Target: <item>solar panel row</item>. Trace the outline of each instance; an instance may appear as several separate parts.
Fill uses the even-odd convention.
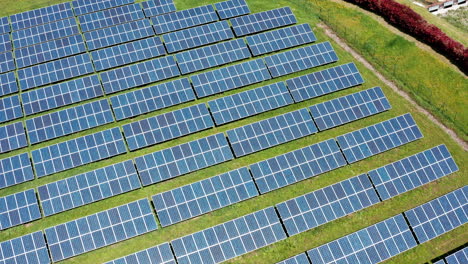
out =
[[[17,122],[15,123],[0,127],[0,153],[11,151],[17,149],[22,148],[28,145],[24,128],[22,122]]]
[[[290,258],[284,260],[276,263],[277,264],[310,264],[310,261],[306,253],[302,253],[300,254],[299,254]]]
[[[29,157],[27,153],[23,153],[18,155],[17,155],[6,158],[0,160],[0,189],[18,184],[24,182],[29,181],[34,179],[34,175],[32,169]]]
[[[12,194],[4,197],[0,197],[0,230],[2,230],[15,226],[36,220],[37,219],[41,218],[41,213],[40,213],[36,195],[34,189],[30,189],[28,190]]]
[[[18,86],[14,72],[6,72],[8,73],[0,74],[0,96],[6,95],[17,92],[18,90]]]
[[[243,15],[249,14],[250,10],[245,0],[229,0],[227,1],[226,1],[215,3],[215,7],[218,14],[221,19],[227,19]]]
[[[113,260],[105,263],[106,264],[176,264],[175,259],[173,254],[169,243],[165,243],[128,255],[124,257]]]
[[[141,3],[143,7],[143,11],[144,11],[146,17],[158,16],[159,15],[176,11],[176,8],[174,3],[173,0],[147,0],[149,1],[144,1]]]
[[[0,73],[11,71],[15,69],[15,65],[14,61],[13,54],[12,52],[6,52],[4,53],[0,53]]]
[[[78,16],[89,13],[94,12],[96,12],[100,10],[107,9],[118,6],[123,5],[131,4],[135,2],[134,0],[73,0],[72,3],[75,14]]]
[[[12,49],[12,43],[10,39],[10,34],[1,34],[0,37],[0,53],[13,50]]]
[[[212,22],[216,21],[219,19],[212,5],[206,5],[193,8],[170,13],[157,16],[151,18],[153,25],[156,34],[163,34],[169,32],[187,28]]]
[[[9,17],[0,17],[0,34],[9,33],[11,31],[10,24],[8,18]]]
[[[47,264],[51,263],[45,240],[44,235],[41,230],[36,232],[19,237],[10,240],[4,241],[0,243],[0,263],[17,263],[40,264]]]
[[[145,16],[141,7],[140,4],[131,4],[129,5],[125,5],[114,8],[101,11],[93,13],[86,14],[78,17],[82,31],[82,32],[86,32],[99,29],[116,25],[128,22],[145,18]]]
[[[14,31],[39,25],[64,19],[74,16],[70,2],[65,2],[58,4],[49,6],[33,10],[15,14],[10,16],[12,29]]]
[[[19,118],[23,116],[23,114],[18,94],[13,96],[0,98],[0,123],[1,123]]]
[[[237,37],[239,37],[276,28],[293,24],[295,24],[297,21],[294,15],[289,7],[285,7],[252,14],[230,19],[233,29]]]
[[[466,247],[454,253],[449,255],[450,256],[445,257],[445,260],[447,264],[459,264],[468,263],[468,247]]]

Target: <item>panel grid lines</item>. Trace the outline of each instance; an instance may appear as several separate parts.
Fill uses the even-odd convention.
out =
[[[297,21],[294,15],[289,7],[284,7],[282,8],[275,9],[262,12],[230,19],[232,26],[237,37],[245,36],[250,34],[267,30],[284,26],[288,25],[295,24]]]
[[[11,51],[13,49],[12,44],[10,37],[10,34],[0,34],[0,53],[6,52],[7,51]]]
[[[176,264],[174,256],[170,247],[170,243],[164,243],[138,252],[104,263],[107,264]]]
[[[310,260],[309,260],[307,255],[305,254],[307,253],[303,253],[299,254],[290,258],[284,260],[276,263],[277,264],[310,264]]]
[[[0,53],[0,73],[11,71],[15,70],[16,67],[15,64],[12,51],[11,53],[10,51],[3,53]]]
[[[0,74],[0,96],[6,95],[17,92],[18,90],[18,85],[15,74],[14,72],[8,72],[4,74]]]
[[[173,0],[149,0],[141,2],[146,17],[150,17],[157,16],[162,14],[169,13],[176,11],[176,8],[174,3]]]
[[[250,13],[250,10],[245,0],[229,0],[227,1],[226,1],[215,3],[215,6],[218,14],[221,19],[227,19],[232,18],[238,16],[245,15]]]
[[[29,181],[34,179],[34,175],[29,157],[27,153],[24,153],[7,158],[0,160],[0,189],[18,184],[24,182]]]
[[[156,34],[163,34],[169,32],[191,27],[212,22],[219,20],[219,19],[212,5],[204,5],[206,6],[201,6],[190,9],[183,10],[167,14],[163,14],[155,17],[151,17]]]
[[[25,28],[29,28],[29,27],[65,19],[74,16],[70,2],[62,3],[24,12],[16,14],[10,16],[12,29],[15,31]]]
[[[125,5],[110,9],[105,10],[98,12],[86,14],[78,17],[82,31],[83,32],[91,31],[124,23],[145,18],[144,14],[139,3],[135,4]]]
[[[18,95],[8,97],[0,98],[0,123],[12,120],[19,118],[23,116],[23,112],[22,109]]]
[[[8,33],[11,32],[10,23],[8,19],[8,17],[0,17],[0,34]]]
[[[47,264],[51,263],[50,260],[48,250],[45,241],[44,235],[41,230],[36,232],[32,233],[19,237],[10,240],[4,241],[0,243],[0,248],[2,248],[2,253],[0,256],[0,263],[36,263]]]
[[[452,254],[445,257],[445,262],[446,260],[447,264],[460,264],[467,263],[468,261],[468,247],[466,247]]]
[[[0,198],[0,208],[2,209],[0,213],[0,230],[4,230],[11,227],[19,225],[36,220],[42,217],[40,212],[34,188],[28,190],[16,193],[6,196]]]
[[[25,147],[27,146],[27,141],[25,131],[22,122],[17,122],[15,123],[0,127],[0,153],[6,152]]]
[[[85,14],[115,7],[122,5],[124,5],[131,4],[135,2],[134,0],[73,0],[72,3],[75,14],[78,16]]]

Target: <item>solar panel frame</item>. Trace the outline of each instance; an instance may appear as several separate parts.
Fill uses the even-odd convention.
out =
[[[12,32],[11,31],[10,23],[8,17],[4,16],[6,17],[0,17],[0,34],[1,34]]]
[[[0,37],[0,53],[8,51],[11,51],[13,48],[12,43],[10,38],[10,34],[6,33],[8,34],[1,34]]]
[[[104,9],[108,9],[114,7],[118,7],[116,6],[131,4],[135,2],[134,0],[73,0],[72,3],[75,14],[78,16],[85,14],[99,11]]]
[[[0,197],[0,230],[4,230],[9,228],[30,222],[41,218],[41,214],[39,209],[39,205],[37,199],[34,189],[28,189],[28,190],[16,193],[2,197]]]
[[[0,53],[0,73],[2,73],[15,70],[16,67],[15,64],[12,52],[7,52],[3,53]]]
[[[6,72],[8,73],[0,74],[0,96],[2,96],[18,92],[19,89],[15,74],[14,72]]]
[[[34,263],[47,264],[51,263],[48,252],[47,246],[45,240],[44,235],[41,230],[36,232],[32,233],[19,237],[10,240],[4,241],[0,243],[0,263]]]
[[[173,1],[174,0],[146,0],[148,1],[141,2],[143,9],[144,12],[146,17],[158,16],[159,15],[169,13],[176,11],[176,7]]]
[[[219,17],[222,19],[228,19],[239,16],[249,14],[250,10],[245,0],[230,0],[226,1],[220,2],[214,4]]]
[[[0,159],[0,189],[1,189],[18,184],[35,179],[28,153],[23,153],[17,155],[2,159]]]
[[[212,5],[205,5],[192,8],[174,12],[166,14],[159,15],[151,18],[152,23],[155,31],[159,35],[174,31],[209,23],[211,22],[218,21],[219,19]]]
[[[169,243],[166,242],[153,247],[148,248],[144,250],[107,262],[104,264],[124,264],[128,263],[137,264],[176,264],[174,255],[173,254]]]
[[[284,7],[257,13],[233,18],[229,20],[232,25],[234,31],[236,36],[239,37],[268,30],[297,23],[297,21],[292,11],[289,7]]]
[[[69,18],[74,16],[70,2],[66,2],[24,12],[15,14],[10,16],[11,24],[13,31],[17,31],[22,29],[31,27],[52,22]]]
[[[292,257],[276,263],[277,264],[311,264],[311,263],[306,253],[304,252]]]
[[[447,264],[460,264],[467,263],[468,261],[468,247],[466,247],[453,253],[445,257],[445,262],[446,260]]]
[[[82,32],[86,32],[129,22],[145,18],[143,11],[140,4],[136,2],[136,4],[123,5],[117,7],[83,15],[77,17],[79,21]]]
[[[0,98],[0,123],[6,122],[9,121],[14,120],[23,116],[23,114],[21,104],[18,95],[14,95],[12,96]]]
[[[10,124],[0,127],[0,153],[3,153],[22,148],[28,145],[24,128],[22,121]]]

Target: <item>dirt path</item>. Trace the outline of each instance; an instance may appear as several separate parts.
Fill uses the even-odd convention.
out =
[[[362,63],[367,68],[376,74],[377,77],[394,91],[412,104],[418,112],[422,113],[443,130],[466,151],[468,151],[468,144],[460,138],[458,136],[454,131],[447,127],[434,117],[430,112],[423,108],[419,105],[404,91],[398,88],[395,83],[391,81],[385,77],[379,72],[362,56],[354,50],[331,29],[325,23],[320,23],[316,26],[323,29],[326,35],[331,38],[341,46],[345,50],[351,54],[355,59]]]

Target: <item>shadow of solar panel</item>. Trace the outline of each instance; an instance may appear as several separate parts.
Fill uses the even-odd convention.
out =
[[[145,18],[143,11],[139,3],[137,4],[125,5],[114,8],[101,11],[93,13],[86,14],[78,17],[82,31],[83,32],[91,31],[124,23]]]
[[[218,14],[221,19],[227,19],[243,15],[249,14],[250,10],[245,0],[229,0],[227,1],[226,1],[215,3],[216,10]]]
[[[146,198],[120,206],[58,225],[50,228],[45,229],[47,241],[53,262],[55,262],[75,256],[131,238],[157,229],[157,225],[149,202]]]
[[[0,243],[1,252],[0,257],[0,263],[28,263],[47,264],[51,263],[50,260],[44,236],[41,230],[36,232],[19,237],[6,241]]]
[[[380,202],[380,200],[369,179],[366,174],[363,174],[326,187],[289,200],[276,205],[277,209],[289,236],[295,235],[332,221],[363,209]]]
[[[176,11],[176,7],[173,1],[174,0],[149,0],[147,1],[141,2],[146,17],[150,17],[157,16],[162,14],[169,13]]]
[[[414,208],[404,212],[405,215],[419,243],[423,243],[448,232],[468,222],[468,186],[465,186],[447,194]]]
[[[243,167],[232,171],[190,184],[161,193],[152,196],[154,206],[161,224],[164,227],[222,208],[259,195],[255,185],[247,168]]]
[[[171,13],[159,15],[160,16],[150,17],[156,34],[163,34],[169,32],[187,28],[208,23],[220,20],[219,19],[212,5],[207,5],[179,11]]]
[[[302,253],[300,254],[295,256],[279,262],[275,264],[308,264],[312,263],[310,262],[306,253]]]
[[[264,209],[198,232],[172,241],[171,242],[178,263],[219,263],[247,253],[285,239],[286,235],[276,212],[273,206]]]
[[[317,129],[314,122],[307,109],[301,109],[296,111],[290,112],[267,119],[230,130],[226,132],[230,143],[236,157],[240,157],[287,142],[316,133]]]
[[[348,163],[353,163],[397,147],[419,139],[423,137],[411,114],[408,113],[349,133],[337,137],[337,141],[345,156]]]
[[[233,155],[226,139],[223,133],[213,135],[173,147],[135,158],[136,167],[141,179],[143,186],[145,186],[172,178],[208,167],[233,159]]]
[[[0,98],[0,123],[12,120],[19,118],[23,116],[23,114],[18,94],[13,96]]]
[[[16,193],[6,196],[0,198],[0,208],[2,208],[0,215],[0,230],[4,230],[8,228],[30,222],[41,218],[41,214],[39,210],[39,207],[36,195],[34,189],[30,189],[25,191]]]
[[[18,184],[24,182],[29,181],[34,179],[34,175],[32,169],[29,157],[27,153],[23,153],[21,154],[3,159],[0,160],[0,189]]]
[[[2,34],[4,35],[0,35],[0,53],[2,52],[11,51],[12,49],[12,43],[10,38],[10,34]]]
[[[195,100],[195,95],[188,79],[186,78],[176,80],[156,85],[130,92],[114,96],[110,98],[113,110],[117,120],[120,120],[150,112],[186,102]]]
[[[466,247],[450,255],[445,257],[445,260],[447,264],[459,264],[468,263],[468,247]]]
[[[0,74],[0,96],[6,95],[17,92],[18,90],[18,86],[14,72],[8,72],[4,74]]]
[[[0,34],[7,33],[11,32],[10,24],[8,20],[8,17],[1,17],[0,20]]]
[[[364,83],[364,80],[353,62],[320,71],[286,80],[289,89],[295,101],[298,102],[317,97]]]
[[[402,214],[400,214],[383,221],[318,247],[307,251],[312,263],[334,263],[338,262],[357,263],[378,263],[410,249],[417,245],[415,240]]]
[[[27,141],[25,131],[22,122],[17,122],[15,123],[0,127],[0,153],[11,151],[17,149],[27,146]]]
[[[138,252],[104,263],[107,264],[123,264],[127,263],[138,264],[176,264],[174,255],[173,254],[169,243],[164,243]]]
[[[11,71],[16,69],[15,65],[12,52],[6,52],[0,54],[0,73]]]
[[[315,176],[338,168],[347,164],[335,140],[331,139],[299,149],[250,165],[250,168],[255,181],[261,193],[265,193]]]
[[[274,78],[296,72],[316,67],[338,61],[338,57],[329,41],[309,46],[299,48],[268,56],[264,58],[267,66],[271,74]]]
[[[191,76],[192,83],[194,87],[196,94],[200,98],[219,93],[256,83],[270,79],[272,79],[262,59],[257,59],[238,64]]]
[[[131,151],[170,140],[176,138],[214,127],[213,121],[206,105],[203,103],[170,112],[152,117],[138,121],[123,125],[124,136]]]
[[[382,200],[386,200],[405,192],[409,191],[423,185],[436,180],[459,170],[456,164],[445,145],[440,145],[432,148],[371,171],[368,173],[372,180]]]
[[[74,16],[70,2],[65,2],[58,4],[49,6],[37,9],[15,14],[10,16],[12,29],[14,31],[35,26],[60,20]]]
[[[132,161],[128,160],[95,170],[44,185],[38,187],[38,193],[41,206],[45,216],[49,216],[55,214],[108,198],[140,188],[141,186],[137,173]]]
[[[126,148],[120,129],[117,127],[92,134],[45,147],[32,151],[32,158],[37,178],[69,169],[93,162],[121,154],[126,152]]]
[[[289,7],[285,7],[252,14],[230,19],[232,26],[236,36],[239,37],[276,28],[293,24],[295,24],[297,21],[294,15]]]
[[[78,16],[85,14],[115,7],[122,5],[124,5],[131,4],[135,2],[134,0],[73,0],[72,3],[75,14]]]
[[[391,106],[380,87],[376,87],[369,89],[331,100],[309,107],[315,122],[321,131],[335,127],[361,119],[369,116],[389,110]]]

